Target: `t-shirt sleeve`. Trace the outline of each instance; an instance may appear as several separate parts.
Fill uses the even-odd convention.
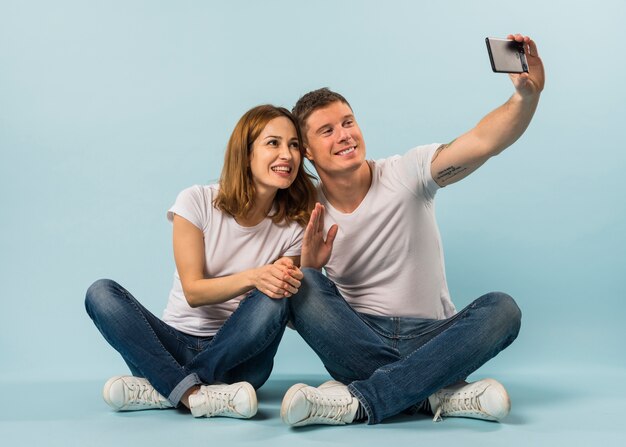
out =
[[[204,232],[209,223],[209,208],[213,204],[209,192],[209,188],[205,188],[201,186],[197,185],[186,189],[179,193],[173,206],[168,210],[167,215],[168,220],[172,223],[175,213],[189,221]]]
[[[303,234],[304,234],[304,229],[298,223],[293,223],[294,228],[293,235],[290,245],[285,252],[283,256],[300,256],[301,254]]]
[[[431,162],[434,154],[440,144],[428,144],[430,145],[417,146],[395,160],[395,168],[398,174],[400,181],[410,190],[417,195],[424,196],[432,200],[440,187],[433,178],[431,172]]]

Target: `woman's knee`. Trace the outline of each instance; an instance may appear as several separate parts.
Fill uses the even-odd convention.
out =
[[[241,309],[236,310],[239,312],[243,311],[251,316],[251,320],[256,324],[262,326],[274,322],[286,325],[289,315],[288,298],[274,299],[256,290],[240,304]]]
[[[88,314],[93,318],[94,314],[103,314],[115,307],[119,293],[122,289],[120,285],[114,281],[109,279],[99,279],[92,284],[87,290],[85,298],[85,306]]]

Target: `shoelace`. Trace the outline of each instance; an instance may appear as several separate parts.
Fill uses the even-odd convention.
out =
[[[440,398],[440,402],[433,419],[434,422],[438,422],[442,420],[441,414],[445,407],[445,413],[452,413],[458,411],[471,411],[480,413],[484,412],[480,404],[479,396],[483,393],[474,394],[469,397],[455,397],[454,394],[444,396]]]
[[[205,401],[207,406],[207,410],[206,412],[208,416],[213,416],[217,415],[222,414],[227,411],[229,412],[236,413],[236,411],[232,403],[230,394],[222,392],[205,390],[202,391],[205,397]]]
[[[350,412],[349,403],[345,398],[339,398],[339,399],[326,396],[321,396],[316,393],[306,393],[307,399],[311,405],[310,419],[317,421],[329,422],[339,424],[344,424],[343,417]]]
[[[129,391],[128,397],[130,405],[142,405],[149,404],[153,405],[162,406],[162,404],[159,393],[150,385],[143,383],[140,384],[134,383],[127,384]]]

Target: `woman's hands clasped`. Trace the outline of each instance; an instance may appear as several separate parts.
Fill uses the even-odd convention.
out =
[[[261,267],[254,270],[253,281],[255,288],[269,297],[274,299],[278,299],[290,297],[297,292],[301,284],[300,280],[304,277],[301,271],[289,257],[281,257],[272,264]]]

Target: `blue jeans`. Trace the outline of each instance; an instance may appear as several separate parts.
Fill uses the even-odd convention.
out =
[[[258,389],[267,380],[273,367],[273,361],[288,320],[288,307],[286,299],[272,299],[256,290],[243,300],[235,311],[213,337],[199,337],[183,333],[166,324],[146,309],[126,290],[113,280],[97,280],[87,291],[85,304],[87,312],[108,343],[121,354],[134,376],[146,378],[158,392],[176,406],[186,391],[194,385],[246,381]]]
[[[320,358],[329,372],[335,379],[347,384],[350,391],[360,402],[368,415],[368,424],[374,424],[421,403],[432,394],[442,388],[462,380],[514,341],[520,329],[521,313],[511,296],[497,292],[486,294],[452,317],[444,320],[398,317],[384,317],[356,313],[342,297],[333,282],[316,270],[305,268],[303,281],[298,293],[289,300],[292,322],[300,334]]]

